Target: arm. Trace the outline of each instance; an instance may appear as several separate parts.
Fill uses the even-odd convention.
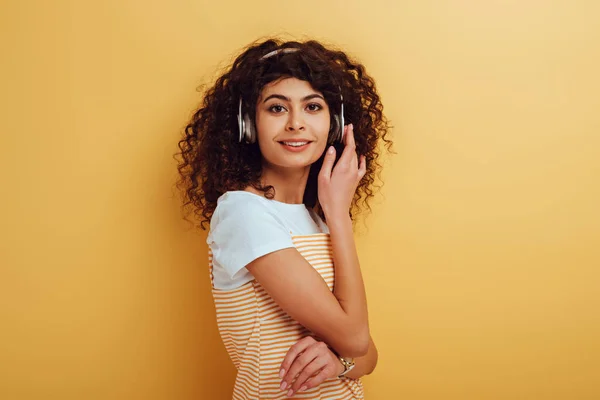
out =
[[[323,339],[339,353],[349,357],[358,357],[366,354],[368,346],[368,336],[364,337],[369,328],[363,319],[362,310],[353,308],[353,303],[345,304],[346,310],[341,305],[317,271],[302,257],[296,249],[288,248],[271,253],[259,258],[248,264],[247,268],[278,305],[295,320]]]
[[[353,311],[356,313],[356,317],[360,322],[360,330],[357,334],[358,339],[364,347],[361,355],[364,355],[368,349],[369,343],[369,337],[368,316],[365,290],[352,231],[352,222],[348,214],[328,218],[333,251],[333,256],[335,268],[335,273],[334,294],[343,310]],[[353,357],[342,350],[338,350],[333,344],[328,341],[338,352],[341,356],[348,357]]]

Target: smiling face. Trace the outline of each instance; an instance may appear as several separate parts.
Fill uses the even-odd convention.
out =
[[[314,89],[308,82],[293,78],[285,78],[265,85],[257,101],[255,119],[259,147],[266,166],[285,168],[303,168],[308,167],[320,158],[327,146],[327,140],[330,127],[330,115],[329,108],[322,94]]]

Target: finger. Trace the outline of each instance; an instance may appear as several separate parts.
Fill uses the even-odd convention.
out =
[[[354,137],[354,131],[353,124],[347,125],[347,132],[345,136],[346,137],[345,142],[345,146],[342,154],[340,158],[339,162],[349,165],[356,165],[352,164],[352,159],[356,157],[356,147]]]
[[[354,126],[353,124],[349,124],[349,129],[348,133],[349,133],[346,138],[346,146],[353,147],[355,147],[356,146],[354,133]]]
[[[305,385],[306,381],[322,369],[327,365],[327,359],[324,357],[317,357],[304,368],[292,386],[292,394],[299,391],[303,391],[307,389],[307,386]]]
[[[291,365],[298,355],[304,351],[310,346],[317,342],[312,336],[307,336],[295,343],[288,351],[281,365],[280,374],[279,373],[280,378],[283,378],[285,374],[289,369]]]
[[[286,387],[290,388],[294,380],[299,376],[306,366],[310,364],[314,360],[318,357],[319,353],[319,348],[318,343],[311,346],[295,359],[283,378],[281,386],[283,391]]]
[[[366,172],[366,158],[363,154],[360,158],[360,162],[358,172],[358,180],[360,181],[365,176]]]
[[[316,375],[306,380],[301,388],[303,392],[304,391],[318,386],[322,383],[327,379],[332,378],[334,373],[330,370],[329,366],[326,366]]]
[[[323,162],[319,175],[320,179],[323,179],[328,181],[331,176],[332,169],[335,162],[336,155],[336,151],[334,147],[330,146],[327,151],[325,156]]]

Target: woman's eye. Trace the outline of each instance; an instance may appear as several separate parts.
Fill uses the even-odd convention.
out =
[[[276,113],[279,113],[285,110],[285,108],[283,106],[279,105],[274,105],[269,108],[269,111]]]
[[[320,104],[314,103],[312,103],[307,106],[307,107],[309,110],[310,111],[317,111],[323,108],[322,107]]]

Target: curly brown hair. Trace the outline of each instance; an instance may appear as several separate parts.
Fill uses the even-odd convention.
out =
[[[268,198],[273,198],[275,188],[261,185],[261,154],[257,143],[240,142],[237,115],[240,97],[244,100],[244,112],[253,117],[257,100],[264,86],[279,79],[292,77],[309,82],[314,89],[322,93],[331,111],[332,123],[334,113],[339,113],[341,108],[340,91],[343,97],[345,121],[354,125],[357,154],[366,156],[367,172],[357,187],[350,212],[351,217],[366,207],[370,209],[368,201],[372,197],[380,169],[378,144],[383,141],[384,149],[391,150],[392,141],[386,137],[391,127],[383,114],[383,108],[373,79],[366,73],[363,65],[353,60],[342,51],[329,49],[313,39],[304,42],[269,39],[250,44],[245,50],[213,85],[204,91],[202,104],[186,126],[183,138],[178,143],[180,151],[176,155],[180,177],[176,185],[182,191],[184,198],[183,209],[187,211],[192,210],[202,229],[206,229],[205,224],[209,222],[216,207],[218,198],[227,191],[244,189],[251,186],[260,191]],[[311,166],[303,201],[307,207],[315,208],[318,199],[317,178],[323,160],[323,156]],[[264,55],[281,48],[298,48],[298,51],[280,53],[263,60]],[[344,144],[335,143],[337,158],[341,156]],[[325,219],[322,212],[317,206],[316,211]]]

